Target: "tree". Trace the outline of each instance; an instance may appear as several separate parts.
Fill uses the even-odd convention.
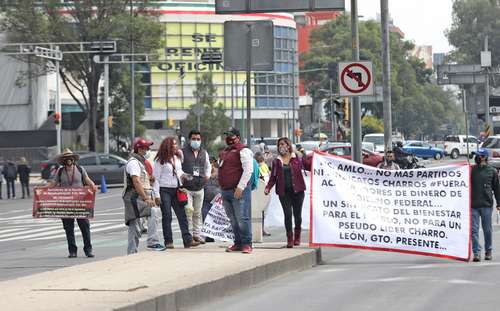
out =
[[[380,133],[384,131],[384,125],[382,120],[374,116],[366,116],[362,118],[362,131],[363,135],[369,134],[372,133]]]
[[[412,43],[401,39],[396,33],[390,33],[392,114],[393,128],[401,131],[407,138],[425,135],[434,135],[444,123],[461,123],[459,116],[459,108],[453,95],[430,83],[431,70],[426,69],[422,61],[410,56],[410,51],[415,47]],[[313,31],[310,39],[311,51],[301,56],[305,69],[322,68],[328,68],[329,62],[351,61],[351,40],[350,17],[345,14]],[[360,21],[359,26],[360,48],[360,59],[372,61],[374,70],[374,82],[381,81],[382,58],[381,33],[380,24],[375,21]],[[319,90],[329,88],[329,80],[326,71],[309,73],[304,75],[308,91],[315,102],[319,102],[326,95]],[[362,104],[362,117],[369,115],[382,119],[383,112],[381,103]],[[334,93],[338,92],[338,82],[334,81]]]
[[[4,16],[0,22],[0,28],[7,33],[9,42],[93,42],[113,39],[118,41],[118,50],[129,53],[132,43],[136,53],[150,53],[157,50],[161,43],[162,25],[156,20],[155,16],[140,8],[143,1],[133,1],[134,5],[139,8],[134,12],[139,14],[130,14],[129,7],[131,0],[83,1],[74,1],[69,7],[57,0],[47,0],[41,1],[27,0],[3,5]],[[65,54],[61,63],[60,76],[69,93],[85,114],[89,125],[89,150],[96,151],[96,144],[98,113],[99,82],[103,70],[103,66],[92,61],[93,54]],[[115,66],[110,66],[112,72]]]
[[[453,17],[451,27],[446,34],[450,43],[456,48],[451,55],[451,59],[459,63],[470,64],[480,64],[480,51],[483,50],[485,36],[488,35],[489,40],[490,50],[495,51],[500,51],[500,5],[498,1],[494,0],[455,0],[453,4]],[[500,53],[492,53],[492,65],[496,66],[500,64]]]
[[[195,91],[193,93],[199,105],[205,109],[200,117],[200,130],[203,142],[210,154],[215,154],[217,151],[217,145],[215,141],[223,132],[229,128],[230,124],[230,118],[225,115],[225,111],[222,103],[216,104],[215,100],[217,92],[217,89],[212,80],[212,76],[210,73],[206,73],[197,79]],[[187,129],[197,129],[198,125],[198,118],[194,112],[196,108],[196,104],[191,107],[186,122]]]

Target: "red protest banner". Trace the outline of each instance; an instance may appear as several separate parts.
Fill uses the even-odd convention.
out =
[[[52,188],[35,188],[34,192],[33,211],[33,218],[83,218],[85,219],[94,217],[94,212],[95,194],[89,187],[56,187]]]

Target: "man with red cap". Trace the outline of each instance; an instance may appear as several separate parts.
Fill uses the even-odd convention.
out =
[[[154,143],[139,137],[134,144],[134,149],[127,163],[125,170],[125,186],[123,194],[123,199],[125,206],[125,222],[128,227],[128,243],[127,254],[137,253],[141,231],[139,224],[140,218],[144,217],[148,219],[148,231],[147,248],[151,250],[162,250],[165,248],[159,242],[157,227],[158,220],[161,212],[155,203],[152,184],[151,186],[151,172],[148,172],[148,165],[147,160],[150,156],[150,147]]]

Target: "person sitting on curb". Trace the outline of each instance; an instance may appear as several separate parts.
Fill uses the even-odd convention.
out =
[[[481,261],[480,251],[481,247],[479,240],[479,235],[480,219],[483,228],[485,247],[485,260],[492,260],[492,231],[493,193],[497,203],[496,209],[500,210],[500,189],[498,173],[495,168],[488,164],[488,151],[480,147],[475,153],[475,165],[472,166],[471,175],[471,197],[472,229],[472,241],[473,261],[477,262]]]

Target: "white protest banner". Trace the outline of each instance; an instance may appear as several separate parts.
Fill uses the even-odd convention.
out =
[[[337,157],[315,153],[313,161],[311,188],[311,220],[310,233],[312,246],[336,246],[400,252],[448,258],[467,261],[470,256],[470,228],[471,224],[469,183],[470,177],[470,168],[466,163],[425,169],[388,171],[367,166]]]
[[[201,235],[206,237],[210,237],[216,240],[223,241],[234,241],[234,234],[229,220],[222,204],[223,200],[221,194],[217,194],[217,195],[211,202],[212,205],[210,210],[205,219],[203,226],[201,230]]]

